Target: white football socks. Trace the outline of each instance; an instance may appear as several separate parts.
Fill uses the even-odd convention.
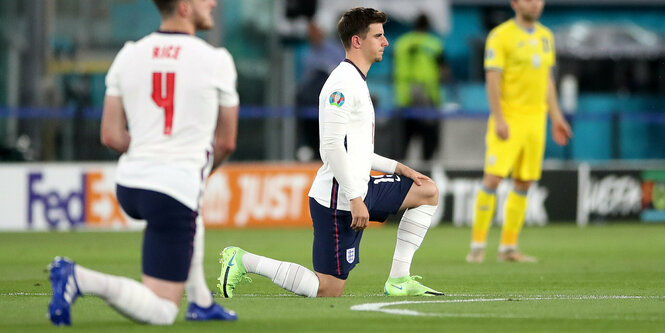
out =
[[[137,281],[128,278],[110,275],[98,272],[76,265],[75,272],[78,286],[82,294],[92,294],[100,297],[106,301],[109,305],[125,316],[138,322],[156,325],[171,325],[175,320],[179,310],[178,306],[169,300],[163,299],[154,294],[151,290]]]
[[[422,205],[415,208],[407,209],[403,215],[398,228],[396,245],[390,273],[390,278],[396,278],[410,275],[410,267],[414,254],[421,244],[425,236],[432,221],[432,217],[437,207],[438,206]]]
[[[314,272],[300,265],[294,263],[279,261],[247,252],[242,258],[243,265],[248,272],[257,274],[269,278],[277,285],[298,295],[309,297],[316,297],[318,292],[319,282],[318,278]]]
[[[186,282],[185,288],[187,296],[189,302],[194,303],[203,308],[207,308],[211,306],[213,302],[211,292],[206,282],[203,268],[204,248],[204,234],[205,232],[201,216],[196,219],[196,232],[194,240],[194,247],[187,281]]]

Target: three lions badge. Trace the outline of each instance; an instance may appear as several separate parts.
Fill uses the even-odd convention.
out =
[[[346,250],[346,258],[347,262],[351,264],[354,262],[355,258],[355,248],[350,248]]]

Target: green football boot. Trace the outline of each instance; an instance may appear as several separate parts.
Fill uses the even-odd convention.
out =
[[[425,286],[416,280],[422,279],[422,277],[416,275],[414,276],[406,276],[398,278],[389,278],[384,285],[384,294],[388,296],[444,296],[445,294]]]
[[[226,298],[233,298],[233,293],[237,285],[242,282],[251,282],[251,278],[246,276],[247,272],[242,262],[242,257],[247,252],[237,247],[227,247],[220,253],[221,257],[219,262],[222,264],[221,273],[218,279],[219,283],[217,286],[220,290],[222,295]]]

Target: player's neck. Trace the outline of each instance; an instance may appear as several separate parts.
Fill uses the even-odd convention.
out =
[[[346,52],[346,59],[349,59],[366,77],[372,63],[364,59],[361,54],[354,52]]]
[[[171,18],[162,20],[160,27],[160,31],[177,32],[185,33],[190,35],[194,35],[196,30],[194,24],[186,20],[176,17]]]
[[[525,30],[530,30],[534,29],[536,21],[530,21],[526,20],[522,17],[520,15],[516,15],[515,17],[515,21],[518,26]]]

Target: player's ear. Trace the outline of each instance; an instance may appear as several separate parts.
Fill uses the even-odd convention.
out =
[[[359,48],[362,38],[358,35],[353,35],[351,38],[351,47],[349,48]]]
[[[510,1],[511,7],[514,10],[518,9],[517,8],[517,3],[520,1],[516,0],[512,0]]]
[[[180,0],[182,1],[178,1],[176,8],[177,14],[181,17],[185,17],[189,16],[192,9],[191,6],[191,0]]]

